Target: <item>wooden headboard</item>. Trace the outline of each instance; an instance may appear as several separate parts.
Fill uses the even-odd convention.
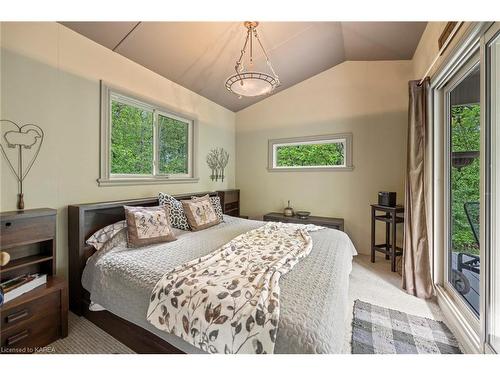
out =
[[[82,274],[88,258],[95,252],[94,248],[84,242],[96,231],[108,225],[125,219],[124,209],[123,205],[132,206],[154,206],[158,205],[158,198],[147,198],[117,201],[72,205],[68,206],[68,240],[69,262],[69,296],[70,310],[81,316],[84,307],[89,301],[89,294],[82,286],[81,282]],[[207,194],[211,196],[216,196],[217,192],[203,192],[196,193],[173,195],[178,200],[189,199],[193,196],[202,196]]]

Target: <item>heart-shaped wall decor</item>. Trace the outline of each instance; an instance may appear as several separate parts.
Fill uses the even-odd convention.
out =
[[[1,151],[7,162],[11,170],[17,179],[19,184],[19,192],[18,209],[24,209],[23,194],[23,182],[31,169],[40,151],[44,137],[44,132],[40,127],[34,124],[27,124],[20,126],[14,122],[9,120],[0,120],[1,131],[0,144]]]

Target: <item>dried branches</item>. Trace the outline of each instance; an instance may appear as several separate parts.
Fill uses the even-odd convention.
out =
[[[229,159],[229,153],[222,148],[215,148],[210,151],[207,156],[206,160],[208,165],[211,170],[211,179],[216,181],[220,178],[222,182],[224,179],[224,170],[228,163]]]

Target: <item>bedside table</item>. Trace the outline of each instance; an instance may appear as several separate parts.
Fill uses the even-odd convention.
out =
[[[6,303],[0,308],[1,342],[0,354],[13,353],[33,353],[39,348],[47,345],[56,340],[68,336],[68,294],[66,280],[51,275],[45,284]]]
[[[11,258],[10,262],[4,266],[0,266],[0,279],[4,281],[28,273],[39,273],[48,275],[46,283],[5,303],[0,309],[0,353],[33,353],[39,348],[45,346],[58,339],[68,335],[68,292],[67,283],[64,278],[55,276],[56,252],[56,210],[47,208],[29,210],[5,212],[0,213],[0,249],[9,253]]]
[[[224,214],[236,217],[240,216],[240,189],[228,189],[226,190],[220,190],[216,192],[220,199],[222,209]]]
[[[264,221],[269,221],[289,223],[306,224],[312,224],[342,231],[344,231],[344,219],[342,218],[323,217],[315,216],[310,216],[305,219],[301,219],[296,216],[286,216],[281,213],[273,212],[264,215],[263,218]]]
[[[396,246],[397,224],[404,223],[404,206],[398,205],[393,207],[376,204],[371,204],[371,262],[375,264],[375,254],[377,251],[385,254],[386,260],[391,260],[391,272],[397,272],[396,261],[396,257],[403,255],[403,248]],[[381,244],[376,244],[376,221],[380,221],[385,223],[385,243]],[[382,211],[382,215],[376,213]]]

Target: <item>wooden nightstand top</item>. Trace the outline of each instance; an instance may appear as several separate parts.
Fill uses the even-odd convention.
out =
[[[310,216],[305,219],[301,219],[296,216],[286,216],[282,213],[275,212],[271,212],[264,215],[264,221],[273,221],[289,223],[308,224],[313,224],[327,227],[344,231],[344,219],[342,218],[325,217],[317,216]]]
[[[398,213],[403,212],[404,212],[404,206],[400,205],[392,206],[385,206],[377,204],[372,204],[371,207],[377,210],[386,212],[390,212],[394,211]]]
[[[35,209],[30,209],[24,210],[10,211],[0,212],[0,220],[5,221],[21,219],[56,215],[57,211],[56,209],[46,208],[39,208]]]

